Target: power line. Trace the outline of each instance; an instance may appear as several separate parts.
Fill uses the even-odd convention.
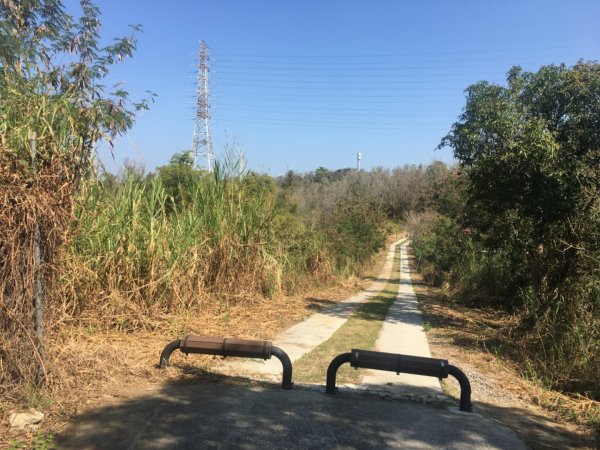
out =
[[[298,114],[308,113],[312,116],[317,115],[328,117],[347,117],[358,116],[363,117],[367,115],[370,117],[386,117],[390,118],[399,117],[446,117],[453,113],[432,113],[428,112],[419,114],[414,112],[400,113],[397,110],[369,111],[364,110],[360,111],[347,111],[341,112],[339,110],[325,110],[302,108],[267,108],[255,107],[229,106],[225,109],[236,111],[246,111],[270,113],[285,113],[289,114],[300,113]]]
[[[366,77],[364,73],[343,72],[334,74],[324,74],[326,76],[332,76],[336,80],[366,80],[397,81],[406,80],[411,81],[416,77],[422,80],[457,82],[470,82],[474,76],[479,78],[483,76],[497,76],[499,72],[479,72],[475,75],[471,72],[467,71],[463,73],[447,73],[437,71],[433,73],[429,72],[407,73],[405,72],[399,73],[380,71],[376,71]],[[216,69],[212,71],[214,77],[220,79],[240,77],[264,80],[269,81],[272,79],[292,79],[313,80],[318,81],[324,78],[323,74],[314,73],[305,73],[301,75],[295,75],[293,71],[284,73],[265,72],[261,73],[257,72],[253,72],[221,70]]]
[[[270,123],[285,124],[323,125],[348,125],[354,128],[361,128],[363,125],[399,127],[397,123],[385,122],[345,121],[327,120],[317,120],[313,121],[304,119],[305,120],[287,120],[275,118],[263,117],[258,117],[254,116],[250,117],[240,116],[242,117],[232,116],[217,116],[214,120],[229,121],[262,121]],[[410,126],[404,126],[408,129],[417,128],[421,126],[433,127],[434,126],[442,125],[441,123],[422,123],[420,124],[410,124]],[[444,120],[443,124],[447,124]]]
[[[413,126],[409,127],[392,126],[380,126],[376,124],[334,124],[321,122],[319,123],[310,123],[295,121],[280,121],[253,119],[240,118],[214,118],[221,122],[231,122],[264,125],[289,126],[293,127],[310,128],[346,129],[363,130],[375,130],[398,131],[436,131],[440,130],[440,127],[428,125],[423,125],[427,128]]]
[[[527,52],[536,52],[552,50],[576,50],[581,51],[581,49],[598,49],[598,46],[590,45],[582,46],[562,46],[522,48],[487,49],[452,51],[428,52],[395,53],[389,54],[350,54],[345,55],[333,54],[312,55],[270,54],[247,54],[215,53],[214,56],[227,56],[239,58],[249,57],[250,58],[358,58],[383,57],[387,58],[392,57],[421,56],[451,55],[464,54],[479,54],[502,53]]]
[[[220,102],[218,107],[224,107],[229,110],[234,109],[254,111],[275,112],[288,112],[292,113],[299,112],[322,113],[326,114],[331,113],[340,113],[340,108],[300,107],[293,106],[281,107],[264,107],[246,106],[243,104],[232,104]],[[447,115],[441,112],[435,113],[431,113],[429,109],[414,110],[412,107],[410,111],[402,112],[402,110],[398,108],[356,109],[352,110],[345,107],[344,112],[352,113],[355,112],[360,114],[369,113],[382,113],[395,114],[409,116],[419,115],[420,112],[423,115]],[[452,111],[446,111],[449,112],[455,112],[457,108],[453,108]]]
[[[429,93],[417,92],[413,93],[383,92],[378,92],[372,93],[367,97],[361,97],[353,96],[351,90],[335,95],[329,95],[320,93],[316,96],[310,96],[306,93],[301,94],[285,92],[281,93],[273,93],[253,91],[231,92],[217,93],[213,97],[228,98],[233,98],[237,100],[244,99],[249,100],[254,99],[284,101],[287,99],[302,99],[303,101],[317,103],[330,103],[333,101],[350,102],[354,104],[397,104],[397,100],[413,100],[419,104],[433,103],[438,104],[443,104],[448,99],[440,99],[439,93]],[[463,97],[463,90],[456,93],[458,97]]]
[[[288,59],[325,59],[329,58],[340,59],[346,59],[357,58],[361,59],[374,58],[398,58],[428,56],[476,55],[480,54],[487,55],[501,55],[506,54],[506,57],[512,57],[516,53],[524,53],[528,52],[538,55],[542,52],[556,52],[562,54],[569,51],[574,52],[600,51],[600,46],[591,44],[589,45],[555,46],[545,47],[533,47],[493,49],[488,48],[456,51],[422,52],[381,53],[381,54],[374,53],[330,54],[255,54],[243,53],[211,52],[211,60],[217,60],[221,58],[234,58],[239,61],[245,58],[250,58],[254,59],[258,58],[271,59],[281,58]],[[178,58],[183,59],[187,58],[191,55],[195,55],[195,52],[184,52],[170,51],[166,53],[152,52],[152,58],[155,60],[165,59],[170,60]]]
[[[414,87],[406,88],[386,88],[368,87],[364,88],[360,87],[342,88],[336,90],[330,87],[318,86],[275,86],[266,84],[240,83],[227,83],[226,86],[249,87],[276,89],[314,90],[321,90],[342,92],[344,91],[388,91],[386,92],[395,91],[411,92],[434,91],[455,91],[459,89],[461,93],[464,89],[462,86],[458,87],[434,87],[412,88]]]
[[[372,80],[369,76],[369,78],[362,77],[362,79],[356,81],[334,80],[309,80],[301,79],[297,80],[287,79],[272,79],[240,78],[219,77],[218,80],[219,83],[225,82],[229,84],[229,82],[260,83],[264,83],[268,85],[277,84],[305,84],[309,83],[312,85],[374,85],[410,85],[426,83],[430,83],[430,82],[420,80],[404,81]],[[461,82],[455,81],[441,80],[446,82],[447,85],[449,82],[452,87]]]
[[[412,63],[387,61],[363,63],[351,62],[347,63],[301,62],[288,62],[266,63],[258,61],[240,62],[231,62],[217,61],[216,67],[226,69],[241,69],[284,70],[307,71],[323,70],[332,71],[368,70],[381,69],[396,70],[419,69],[463,69],[467,68],[472,69],[505,67],[509,68],[515,65],[538,65],[549,64],[549,60],[555,60],[555,58],[548,57],[543,59],[522,61],[514,61],[514,58],[509,61],[490,62],[483,64],[479,61],[448,61],[442,64],[429,61],[416,62]]]

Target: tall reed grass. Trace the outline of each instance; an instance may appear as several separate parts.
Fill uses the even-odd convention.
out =
[[[273,180],[268,177],[244,172],[238,160],[227,160],[217,164],[213,173],[181,178],[181,184],[174,187],[186,193],[175,200],[171,184],[168,188],[159,174],[143,177],[131,171],[125,172],[116,183],[93,182],[83,190],[74,220],[74,238],[67,252],[62,280],[69,300],[69,314],[101,320],[106,326],[128,329],[151,327],[161,315],[185,308],[211,307],[250,300],[258,296],[267,297],[313,283],[331,279],[336,272],[353,270],[364,259],[377,251],[380,240],[372,240],[360,247],[355,243],[365,238],[364,226],[359,229],[361,236],[348,225],[354,220],[363,220],[371,210],[354,208],[362,214],[357,218],[348,213],[332,215],[326,227],[303,221],[300,213],[291,213],[281,207]],[[349,249],[358,249],[352,260],[347,262]],[[336,240],[331,239],[331,230],[336,230]],[[331,223],[338,217],[341,227]]]

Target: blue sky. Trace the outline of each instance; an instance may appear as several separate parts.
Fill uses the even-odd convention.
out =
[[[158,95],[150,110],[139,115],[135,127],[115,143],[114,160],[104,148],[99,152],[109,170],[118,171],[125,158],[138,161],[149,170],[167,163],[172,154],[190,148],[194,124],[195,72],[199,40],[205,40],[210,49],[211,129],[216,156],[221,155],[225,146],[242,148],[250,169],[276,176],[290,170],[306,172],[321,166],[333,169],[356,166],[356,152],[362,152],[361,168],[383,167],[453,160],[450,150],[434,150],[464,107],[464,88],[480,79],[502,83],[510,66],[519,65],[528,70],[536,70],[542,65],[600,59],[600,1],[420,1],[261,1],[180,1],[104,0],[94,2],[102,9],[103,39],[129,34],[128,24],[143,25],[135,57],[115,67],[110,76],[110,82],[122,82],[135,99],[149,89]],[[67,10],[76,13],[76,1],[66,1]]]

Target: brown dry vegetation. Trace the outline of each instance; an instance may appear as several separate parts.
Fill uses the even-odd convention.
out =
[[[185,313],[167,315],[155,320],[153,331],[122,332],[104,329],[99,321],[65,321],[48,336],[47,345],[52,359],[46,364],[53,369],[48,374],[51,385],[42,393],[30,389],[25,402],[19,397],[4,396],[0,406],[0,447],[8,446],[11,441],[29,442],[37,434],[32,431],[24,433],[8,429],[8,417],[11,412],[21,411],[25,407],[32,407],[42,411],[46,414],[40,431],[42,435],[59,432],[65,428],[70,418],[88,408],[116,401],[124,397],[127,392],[161,384],[174,379],[211,377],[206,371],[211,365],[212,357],[195,355],[188,358],[178,353],[172,355],[176,368],[161,371],[156,367],[162,348],[173,339],[188,334],[200,334],[230,336],[259,339],[271,339],[278,333],[332,302],[346,298],[371,282],[371,275],[378,273],[383,259],[381,254],[374,266],[368,268],[364,277],[352,276],[327,287],[292,296],[277,295],[270,299],[256,297],[239,304],[207,303]]]
[[[475,410],[496,419],[513,429],[533,449],[573,448],[597,448],[599,436],[597,428],[600,417],[600,403],[582,397],[566,396],[558,392],[545,389],[535,380],[524,378],[528,368],[519,365],[520,342],[514,340],[510,331],[518,325],[518,318],[501,311],[490,308],[472,308],[450,301],[441,289],[427,286],[420,275],[413,272],[413,286],[420,302],[432,356],[446,359],[463,370],[471,380]],[[457,395],[459,390],[451,381],[445,380],[445,389]]]
[[[138,391],[176,379],[194,379],[210,377],[211,357],[174,355],[175,368],[162,372],[156,369],[158,357],[164,345],[175,337],[190,333],[200,333],[262,339],[271,339],[280,331],[301,320],[311,313],[332,301],[342,299],[369,283],[370,276],[353,277],[338,285],[296,296],[276,296],[270,300],[260,299],[236,305],[207,305],[188,314],[164,316],[153,332],[141,331],[133,333],[96,330],[92,324],[65,324],[59,333],[52,333],[48,341],[53,355],[51,379],[58,380],[43,396],[31,391],[26,405],[42,410],[46,415],[41,430],[42,434],[61,432],[74,415],[87,409],[123,400],[133,391]],[[596,448],[594,433],[590,426],[576,425],[597,408],[597,403],[568,397],[544,389],[519,375],[524,372],[511,358],[511,349],[518,350],[503,331],[512,326],[515,319],[492,310],[470,309],[445,302],[442,291],[425,287],[418,275],[413,275],[413,283],[420,300],[433,356],[446,358],[464,370],[471,379],[476,410],[502,422],[513,429],[533,448]],[[33,437],[35,433],[19,434],[7,428],[7,415],[23,405],[5,398],[0,409],[0,445],[6,445],[14,439],[24,442]],[[373,267],[368,275],[378,273],[379,267]],[[455,388],[450,382],[445,387],[451,391]]]
[[[60,162],[54,160],[34,173],[18,169],[21,163],[15,154],[0,148],[0,224],[0,326],[0,378],[5,384],[0,383],[0,392],[8,396],[8,383],[16,383],[21,379],[33,380],[38,367],[47,375],[47,365],[40,356],[37,338],[32,328],[34,287],[38,270],[47,287],[53,283],[56,266],[59,262],[55,255],[66,238],[71,214],[73,186],[60,175]],[[37,237],[42,244],[42,263],[37,270],[34,261],[34,241]],[[45,311],[47,318],[60,316],[63,304],[59,302],[48,302],[52,306]]]

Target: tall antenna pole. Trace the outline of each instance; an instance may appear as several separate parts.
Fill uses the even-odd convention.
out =
[[[201,41],[199,45],[199,57],[197,83],[197,107],[193,139],[191,152],[194,158],[194,164],[195,168],[199,168],[199,159],[203,156],[206,160],[206,165],[208,172],[212,172],[214,157],[210,132],[210,112],[209,89],[209,81],[208,77],[209,71],[209,60],[208,47],[204,41]]]

